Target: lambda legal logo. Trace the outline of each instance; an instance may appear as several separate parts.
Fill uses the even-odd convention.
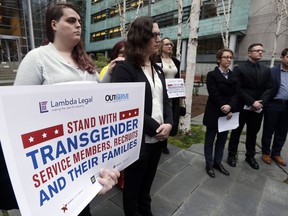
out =
[[[43,113],[48,112],[47,105],[48,101],[42,101],[44,102],[39,102],[40,113]]]

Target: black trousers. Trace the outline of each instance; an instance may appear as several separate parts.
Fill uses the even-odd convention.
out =
[[[261,142],[262,146],[262,153],[265,154],[275,156],[280,156],[282,148],[286,140],[288,128],[288,104],[279,104],[275,103],[272,101],[267,107],[264,111],[263,133]],[[272,136],[274,135],[272,147],[272,150],[271,148],[271,144]]]
[[[204,148],[204,152],[206,163],[206,168],[212,168],[214,164],[220,164],[222,160],[223,156],[223,153],[225,145],[227,139],[228,131],[226,131],[219,133],[217,128],[206,127],[205,139]],[[215,141],[215,145],[214,158],[213,155],[214,140]],[[216,142],[215,140],[216,134],[217,136]]]
[[[147,216],[152,216],[151,207],[151,199],[150,192],[160,158],[162,150],[162,142],[158,142],[153,144],[145,144],[145,154],[138,160],[124,170],[124,181],[123,200],[123,204],[125,216],[140,216],[138,215]]]
[[[258,133],[260,129],[263,116],[263,110],[261,113],[257,113],[252,111],[246,110],[242,110],[240,111],[239,120],[239,127],[233,130],[232,131],[230,137],[228,149],[230,155],[236,156],[238,149],[239,140],[244,126],[246,123],[246,139],[245,143],[246,147],[246,157],[254,157],[256,151],[255,149],[256,145],[257,133]]]
[[[2,150],[1,143],[0,144],[0,209],[5,210],[17,209],[19,208],[17,203],[15,195],[13,189],[10,179],[8,171],[6,165],[4,157]]]

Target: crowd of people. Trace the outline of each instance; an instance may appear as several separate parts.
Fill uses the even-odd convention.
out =
[[[14,85],[49,85],[58,83],[78,81],[113,82],[144,82],[145,86],[143,134],[139,159],[123,170],[124,181],[122,185],[123,189],[123,208],[126,216],[135,216],[139,215],[152,216],[150,191],[162,152],[169,155],[168,142],[168,137],[176,135],[178,131],[180,98],[169,99],[164,79],[180,78],[180,61],[173,57],[173,49],[174,45],[171,39],[167,37],[161,38],[160,30],[156,20],[147,16],[138,17],[132,22],[127,35],[127,41],[120,41],[112,48],[110,63],[99,75],[93,62],[85,52],[80,39],[81,33],[81,20],[78,10],[71,5],[62,3],[51,6],[46,13],[46,28],[48,44],[35,49],[29,52],[20,64]],[[239,126],[231,132],[228,147],[228,154],[227,163],[232,167],[236,167],[238,160],[237,155],[240,136],[246,124],[246,156],[245,161],[254,169],[260,169],[255,157],[256,139],[264,116],[262,140],[262,160],[267,164],[271,164],[273,160],[285,167],[287,162],[281,157],[281,150],[286,140],[288,128],[288,47],[281,54],[281,63],[271,69],[260,63],[264,50],[262,43],[253,43],[248,48],[248,60],[230,69],[234,55],[233,51],[227,48],[220,49],[216,54],[216,61],[217,65],[214,70],[208,72],[206,81],[208,93],[208,98],[203,119],[203,123],[206,127],[204,150],[207,174],[212,178],[216,178],[215,169],[225,175],[231,175],[222,162],[224,149],[229,131],[219,132],[218,121],[219,117],[226,117],[229,121],[235,113],[239,111]],[[18,208],[1,148],[0,149],[0,209],[11,209]],[[104,193],[111,189],[117,183],[120,173],[116,170],[105,169],[100,172],[99,182],[104,186],[100,193]],[[83,216],[90,215],[89,205],[79,214]]]
[[[232,70],[228,69],[234,56],[232,50],[226,49],[219,50],[216,56],[218,66],[207,75],[207,89],[209,95],[203,120],[203,124],[206,125],[206,131],[204,148],[204,152],[206,163],[206,169],[207,173],[210,177],[215,178],[214,169],[218,170],[225,175],[229,175],[229,173],[222,164],[223,152],[227,137],[229,131],[218,132],[218,118],[226,115],[229,120],[235,112],[239,112],[239,126],[231,131],[228,146],[228,154],[227,163],[232,167],[236,167],[238,160],[238,147],[241,134],[246,124],[246,136],[245,145],[246,149],[245,160],[253,169],[259,169],[259,165],[255,158],[256,150],[256,139],[262,123],[264,115],[263,132],[261,141],[262,155],[261,159],[267,164],[271,164],[273,159],[279,165],[286,166],[286,161],[281,156],[281,150],[286,140],[288,123],[287,124],[288,104],[288,77],[287,68],[288,50],[286,47],[281,54],[281,63],[271,69],[260,62],[265,51],[261,43],[253,43],[248,48],[248,60],[237,65]],[[213,146],[216,135],[214,156],[213,155]],[[273,139],[272,150],[271,145],[272,135]]]

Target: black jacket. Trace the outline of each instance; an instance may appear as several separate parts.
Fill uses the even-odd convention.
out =
[[[240,100],[243,106],[244,105],[250,106],[257,100],[262,100],[262,104],[265,106],[270,99],[273,92],[273,85],[271,81],[271,77],[270,68],[266,67],[265,65],[259,64],[259,67],[261,74],[258,78],[254,71],[251,71],[251,70],[253,63],[248,60],[246,62],[242,63],[237,66],[234,67],[233,71],[239,82],[240,88]]]
[[[3,153],[2,151],[1,142],[0,143],[0,209],[7,210],[14,209],[18,209],[18,205],[16,199],[12,186],[9,175],[6,165]]]
[[[218,128],[218,118],[222,116],[227,116],[221,111],[221,107],[226,104],[231,105],[231,112],[235,112],[239,111],[238,101],[239,97],[238,93],[239,89],[237,80],[232,71],[229,72],[228,79],[224,77],[218,67],[214,67],[216,68],[212,71],[208,72],[206,82],[208,93],[209,94],[207,102],[203,119],[203,124],[209,127]]]
[[[141,149],[141,153],[145,152],[143,143],[145,143],[144,135],[146,134],[151,137],[156,136],[156,131],[160,124],[155,120],[151,117],[152,113],[152,93],[149,81],[146,77],[141,68],[126,61],[117,63],[113,71],[112,78],[111,82],[145,82],[145,91],[144,114],[144,122],[143,135]],[[164,123],[168,123],[173,125],[173,121],[171,105],[170,101],[169,101],[166,88],[164,75],[162,69],[158,65],[152,64],[159,76],[161,80],[163,87],[163,95]]]

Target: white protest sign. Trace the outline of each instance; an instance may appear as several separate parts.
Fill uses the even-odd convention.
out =
[[[186,96],[185,92],[185,88],[184,81],[182,78],[175,78],[173,79],[165,79],[166,83],[167,93],[169,98],[185,97]]]
[[[44,216],[58,215],[75,216],[90,202],[101,189],[100,184],[96,181],[100,168],[116,168],[120,171],[138,159],[139,155],[142,136],[144,105],[144,94],[145,88],[144,83],[110,83],[108,84],[88,84],[34,86],[13,86],[0,88],[0,137],[5,158],[19,207],[23,216],[39,215]]]

